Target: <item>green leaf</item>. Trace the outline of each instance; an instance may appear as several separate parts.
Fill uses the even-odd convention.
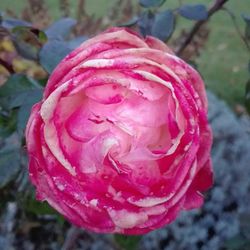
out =
[[[249,79],[246,85],[245,100],[245,105],[248,112],[250,115],[250,81]]]
[[[242,14],[242,18],[243,18],[246,24],[245,33],[245,35],[246,39],[250,40],[250,15]]]
[[[34,104],[40,100],[41,100],[42,96],[42,91],[44,91],[40,88],[38,89],[32,89],[25,91],[22,92],[17,95],[12,97],[9,104],[11,109],[14,108],[22,106],[22,105],[31,104],[33,105]]]
[[[115,234],[117,235],[114,236],[116,241],[122,248],[123,249],[135,250],[138,249],[138,245],[140,240],[141,240],[141,236],[128,236]]]
[[[24,58],[30,60],[36,61],[38,56],[37,57],[39,49],[23,41],[16,37],[13,37],[12,40],[15,47],[19,55],[20,55]]]
[[[41,100],[42,96],[42,89],[35,89],[27,92],[27,96],[25,100],[20,108],[18,112],[17,119],[17,128],[18,134],[22,136],[27,123],[28,119],[30,115],[31,109],[34,104]]]
[[[42,45],[47,41],[47,37],[45,33],[42,31],[38,29],[30,27],[18,26],[17,26],[12,29],[12,32],[11,37],[14,45],[20,55],[25,58],[33,60],[37,60],[38,56],[38,52]]]
[[[149,10],[143,12],[138,21],[138,23],[139,29],[141,33],[144,37],[148,35],[152,35],[152,27],[154,22],[155,16],[153,12]]]
[[[133,18],[126,22],[118,25],[116,26],[120,27],[130,27],[134,25],[138,22],[139,18],[137,17],[133,17]]]
[[[76,24],[77,23],[75,19],[69,18],[62,18],[51,25],[45,32],[49,39],[49,40],[56,39],[60,39],[67,38],[69,35],[72,29]]]
[[[10,110],[10,109],[18,107],[22,105],[24,101],[26,101],[28,96],[30,99],[31,90],[41,88],[40,86],[35,80],[24,75],[19,74],[15,74],[11,76],[10,76],[6,82],[0,87],[0,106],[1,106],[5,109]]]
[[[0,151],[0,189],[7,185],[10,181],[12,181],[15,176],[16,176],[20,169],[20,165],[19,163],[20,159],[19,152],[18,150],[11,150],[7,151]]]
[[[161,12],[156,14],[155,19],[152,26],[152,35],[158,38],[163,41],[166,41],[172,34],[174,30],[175,21],[175,17],[172,11],[171,10],[167,10],[163,12]]]
[[[67,47],[72,50],[76,48],[82,44],[82,43],[88,39],[88,37],[84,36],[81,36],[77,37],[71,40],[67,41]]]
[[[39,30],[38,34],[37,35],[39,41],[43,44],[45,44],[46,43],[48,39],[46,33],[43,31]]]
[[[208,17],[208,13],[205,5],[201,4],[184,4],[186,5],[182,5],[178,10],[179,14],[185,18],[193,20],[206,20]]]
[[[18,26],[20,26],[31,27],[32,25],[32,24],[23,20],[21,20],[13,18],[7,18],[9,19],[5,19],[1,22],[1,26],[7,29],[12,29]]]
[[[8,80],[3,85],[0,89],[0,111],[2,111],[0,115],[0,135],[5,136],[17,129],[19,135],[23,136],[23,131],[26,125],[30,112],[32,106],[42,98],[42,92],[43,90],[39,84],[35,80],[24,75],[16,74],[10,76]],[[15,112],[11,109],[16,109]]]
[[[65,221],[64,217],[60,214],[45,201],[44,202],[40,202],[35,199],[35,193],[33,189],[31,189],[31,191],[28,196],[24,199],[23,196],[21,197],[20,204],[22,204],[23,207],[22,208],[24,211],[33,215],[39,216],[40,215],[51,215],[55,216],[56,219],[58,223],[59,223],[62,227]]]
[[[25,200],[24,205],[25,211],[37,215],[55,214],[58,213],[46,202],[39,202],[34,199],[35,198],[30,197],[29,198]]]
[[[37,83],[32,79],[24,75],[20,74],[12,74],[8,79],[0,88],[0,98],[3,97],[9,96],[10,95],[14,95],[26,90],[33,89],[38,87]]]
[[[139,0],[139,4],[144,7],[146,8],[155,7],[161,6],[166,0]]]
[[[58,64],[71,50],[65,41],[50,41],[49,42],[45,44],[42,48],[39,53],[39,59],[40,63],[43,67],[48,73],[51,73]]]
[[[10,182],[15,178],[20,169],[20,145],[19,141],[16,136],[17,135],[13,135],[7,139],[3,148],[1,148],[0,153],[0,189],[7,185]]]
[[[9,112],[6,112],[2,110],[0,113],[0,138],[6,138],[12,134],[12,133],[16,131],[17,123],[17,110],[13,110]]]

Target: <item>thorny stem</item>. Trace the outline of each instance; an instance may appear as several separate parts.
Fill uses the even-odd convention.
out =
[[[176,52],[178,56],[182,56],[181,55],[186,48],[191,42],[194,37],[201,27],[202,25],[206,23],[213,14],[223,8],[224,4],[230,0],[215,0],[214,4],[211,7],[208,11],[208,18],[205,20],[203,20],[196,22],[192,29],[190,31],[188,35],[180,47]]]
[[[15,72],[15,71],[12,65],[4,60],[0,58],[0,65],[1,65],[6,69],[7,69],[10,74],[14,74]]]
[[[250,51],[250,45],[249,45],[247,40],[243,34],[242,33],[240,29],[236,20],[236,18],[234,14],[228,9],[225,7],[223,7],[222,10],[226,11],[232,20],[233,23],[238,34],[244,43],[247,49]]]

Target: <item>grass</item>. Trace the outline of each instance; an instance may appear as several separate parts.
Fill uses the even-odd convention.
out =
[[[200,69],[209,88],[213,90],[216,94],[225,99],[231,104],[242,103],[244,99],[245,85],[249,76],[247,69],[248,62],[250,58],[250,55],[235,29],[229,16],[222,11],[216,14],[212,19],[210,24],[211,32],[206,48],[199,59],[199,63]],[[233,10],[238,18],[237,21],[239,23],[241,30],[244,30],[244,24],[240,16],[242,12],[247,11],[250,13],[250,1],[229,1],[228,7]]]
[[[243,103],[244,99],[245,84],[249,76],[247,70],[247,66],[250,56],[236,31],[230,18],[223,10],[213,16],[209,23],[209,26],[211,30],[209,38],[205,48],[202,52],[200,57],[197,61],[199,66],[199,70],[203,76],[207,87],[224,99],[232,106],[236,105],[238,103]],[[87,0],[87,9],[89,13],[93,13],[97,16],[106,15],[110,6],[116,2],[116,0]],[[250,1],[237,1],[231,0],[226,6],[234,12],[241,30],[244,31],[244,22],[242,21],[240,16],[242,12],[248,12],[250,15]],[[20,13],[26,1],[15,1],[15,4],[8,0],[1,0],[0,7],[1,10],[8,8],[18,13]],[[46,0],[51,14],[57,20],[60,16],[60,11],[58,7],[58,0]],[[173,8],[177,7],[178,0],[167,0],[163,7],[164,8]],[[207,5],[211,4],[214,1],[208,0],[184,0],[183,3],[203,3]],[[180,17],[180,22],[177,27],[190,27],[193,23]],[[77,1],[71,1],[72,10],[71,14],[74,16],[77,6]]]

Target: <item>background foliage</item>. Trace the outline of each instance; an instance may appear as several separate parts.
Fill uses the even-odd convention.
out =
[[[90,37],[111,26],[121,26],[130,27],[140,32],[143,36],[150,35],[154,36],[169,44],[178,55],[192,64],[201,72],[209,89],[228,102],[238,115],[246,114],[247,110],[250,110],[250,79],[248,82],[250,71],[250,5],[248,1],[211,0],[187,1],[161,0],[113,0],[105,1],[105,5],[100,4],[100,0],[83,0],[73,1],[63,0],[53,1],[37,0],[15,1],[15,4],[6,0],[2,0],[0,4],[0,136],[0,192],[1,198],[0,209],[3,213],[11,200],[17,202],[21,219],[34,218],[48,218],[56,221],[62,227],[69,228],[68,223],[45,203],[37,203],[34,198],[34,192],[28,181],[27,174],[27,159],[25,151],[25,143],[23,135],[26,124],[32,105],[41,99],[43,90],[49,76],[60,60],[77,46]],[[130,239],[117,236],[112,247],[136,247],[137,238]],[[224,247],[231,249],[238,249],[237,243],[247,242],[247,236],[243,239],[238,236]],[[29,225],[33,229],[41,225]]]

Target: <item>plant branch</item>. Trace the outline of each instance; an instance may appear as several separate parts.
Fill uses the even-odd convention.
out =
[[[14,74],[15,72],[15,71],[12,65],[4,60],[0,58],[0,64],[7,70],[9,70],[7,71],[11,74]]]
[[[224,4],[230,0],[215,0],[214,4],[211,7],[208,11],[208,18],[205,20],[203,20],[196,22],[192,29],[190,31],[186,38],[178,50],[177,50],[176,54],[179,56],[181,56],[181,55],[186,48],[191,42],[196,34],[198,32],[202,25],[206,23],[212,15],[218,11],[223,8]]]
[[[66,238],[64,243],[62,247],[62,250],[69,250],[73,249],[77,240],[81,233],[81,230],[78,228],[74,226],[71,226],[66,235]]]
[[[226,11],[232,20],[233,23],[235,27],[236,31],[244,43],[247,49],[250,51],[250,46],[246,38],[242,33],[239,27],[235,16],[234,13],[233,13],[228,9],[225,7],[223,7],[222,10]]]
[[[66,234],[66,237],[61,249],[64,250],[69,250],[74,249],[77,242],[80,236],[81,236],[84,234],[90,238],[92,242],[93,241],[102,241],[108,245],[111,246],[112,249],[117,250],[122,250],[122,249],[117,243],[112,236],[111,238],[109,237],[103,236],[103,237],[97,234],[88,232],[89,231],[85,231],[77,227],[72,225],[68,230]]]

